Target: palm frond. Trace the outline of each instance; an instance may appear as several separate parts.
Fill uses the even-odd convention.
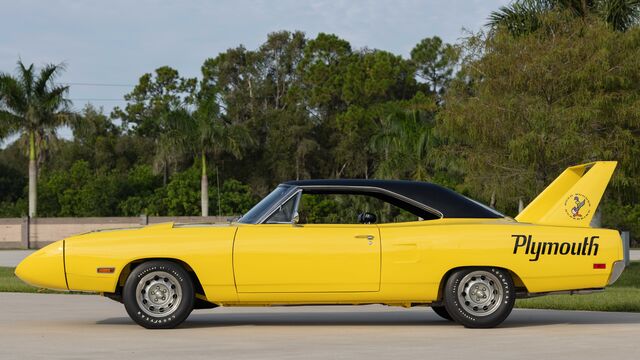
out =
[[[512,34],[516,36],[532,32],[539,28],[541,24],[540,15],[546,11],[550,10],[555,6],[555,2],[550,0],[519,0],[505,6],[500,7],[497,11],[492,12],[489,16],[487,26],[493,28],[504,27]]]
[[[41,94],[34,99],[39,102],[40,108],[42,112],[46,114],[50,113],[52,114],[56,112],[62,111],[66,111],[71,107],[72,102],[64,97],[68,93],[69,87],[67,86],[55,86]]]
[[[25,67],[25,66],[20,59],[18,62],[18,80],[22,85],[27,99],[31,98],[33,93],[33,84],[34,80],[33,75],[34,70],[34,66],[32,63],[29,67]]]
[[[552,10],[566,11],[577,17],[585,18],[591,15],[597,16],[609,24],[615,31],[625,31],[640,23],[640,0],[516,0],[508,5],[500,7],[497,11],[491,12],[486,25],[494,29],[503,26],[512,34],[517,36],[533,32],[541,26],[541,15]]]
[[[0,110],[0,141],[15,134],[19,132],[20,128],[21,118],[9,112],[4,110]]]
[[[3,101],[6,108],[16,115],[23,116],[26,114],[28,101],[26,91],[22,83],[8,74],[1,73],[0,76],[0,91],[3,95]]]
[[[600,1],[598,4],[597,11],[602,18],[616,31],[625,31],[636,25],[640,22],[640,0],[609,0],[605,1]]]
[[[63,63],[55,65],[56,64],[47,64],[41,69],[38,77],[35,81],[33,87],[35,96],[44,96],[47,92],[49,87],[62,70],[63,72],[66,68],[66,65]]]

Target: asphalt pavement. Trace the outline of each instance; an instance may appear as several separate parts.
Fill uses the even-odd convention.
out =
[[[0,359],[198,359],[398,359],[556,359],[577,358],[584,359],[633,358],[639,353],[640,314],[535,310],[515,310],[501,327],[493,329],[468,329],[441,319],[428,308],[401,309],[376,305],[360,306],[325,306],[254,308],[223,308],[195,311],[180,328],[169,330],[146,330],[131,321],[121,304],[99,296],[1,293],[0,300],[3,309],[0,318]]]
[[[35,250],[0,250],[0,266],[4,266],[15,267],[23,259]],[[640,260],[640,250],[630,250],[630,257],[632,261]]]

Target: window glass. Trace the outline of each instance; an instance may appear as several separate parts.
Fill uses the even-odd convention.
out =
[[[267,219],[266,223],[269,224],[287,223],[291,223],[295,210],[295,206],[299,195],[291,197],[288,201],[283,204]]]
[[[287,186],[278,186],[269,194],[258,203],[239,219],[238,223],[246,223],[250,224],[254,223],[263,216],[266,215],[265,213],[284,196],[291,188]]]
[[[375,215],[376,223],[387,223],[416,221],[421,220],[417,215],[375,197],[363,194],[311,194],[303,192],[298,211],[300,218],[299,224],[357,224],[361,222],[358,216],[361,214],[368,213]]]

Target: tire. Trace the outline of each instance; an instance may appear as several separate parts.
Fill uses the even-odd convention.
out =
[[[510,274],[505,270],[498,268],[465,268],[454,272],[447,280],[445,287],[444,298],[445,308],[454,321],[468,328],[489,328],[494,327],[502,323],[512,311],[515,301],[515,288]]]
[[[453,321],[452,317],[451,316],[446,309],[445,306],[431,306],[432,309],[437,315],[446,320]]]
[[[194,287],[190,276],[182,266],[170,261],[150,261],[141,264],[134,268],[127,279],[123,291],[123,300],[125,308],[131,319],[140,325],[148,329],[163,329],[174,328],[182,323],[190,314],[194,306]]]

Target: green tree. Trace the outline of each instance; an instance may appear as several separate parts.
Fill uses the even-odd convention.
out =
[[[269,34],[265,43],[261,45],[257,53],[256,65],[259,71],[262,86],[260,92],[265,100],[269,102],[271,108],[277,110],[282,110],[294,106],[296,101],[300,100],[297,91],[300,84],[300,77],[296,69],[303,58],[303,52],[307,41],[303,33],[299,31],[295,32],[282,31]]]
[[[6,121],[3,120],[0,124],[0,145],[3,145],[4,139],[6,138],[10,131],[10,123]],[[0,92],[0,105],[3,104],[3,99],[4,95]]]
[[[240,215],[246,212],[255,204],[257,199],[255,197],[252,193],[250,187],[234,179],[229,179],[224,182],[222,189],[223,196],[217,197],[221,203],[219,206],[221,210],[220,215]]]
[[[89,103],[69,123],[73,136],[73,141],[66,143],[59,148],[59,152],[56,164],[51,164],[50,169],[69,169],[76,160],[84,160],[88,162],[92,168],[108,170],[117,168],[119,157],[116,150],[119,139],[122,139],[122,130],[111,121],[111,119],[102,113],[102,109],[98,109]]]
[[[385,51],[375,50],[371,51],[367,50],[353,55],[343,74],[337,74],[343,77],[342,96],[342,101],[347,105],[359,105],[365,107],[372,104],[378,104],[383,102],[410,98],[416,90],[415,72],[410,63],[400,57]]]
[[[156,190],[160,188],[161,180],[158,176],[154,174],[151,165],[143,164],[132,167],[127,173],[125,180],[121,182],[122,186],[120,200],[117,206],[119,214],[126,216],[137,216],[142,214],[153,215],[158,215],[162,212],[163,208],[160,204],[160,200],[156,195]]]
[[[231,153],[222,154],[216,161],[233,161],[235,174],[249,180],[256,188],[265,189],[271,186],[275,178],[290,178],[294,176],[305,176],[309,171],[304,165],[316,152],[311,133],[315,128],[303,108],[304,99],[301,89],[301,76],[298,70],[306,43],[304,33],[282,31],[269,34],[266,41],[256,50],[248,50],[241,46],[227,51],[214,58],[206,60],[202,68],[203,76],[203,88],[208,88],[215,95],[219,109],[219,116],[223,123],[236,127],[245,128],[252,141],[252,145],[245,148],[242,161]],[[291,161],[293,154],[296,154],[296,161]],[[302,139],[299,143],[296,139]],[[297,161],[298,167],[294,166]]]
[[[197,109],[193,114],[189,114],[186,110],[182,110],[180,116],[186,120],[187,128],[182,131],[186,141],[185,147],[201,157],[201,181],[200,185],[201,195],[201,213],[204,217],[209,215],[209,196],[207,168],[207,156],[212,156],[214,160],[219,161],[222,155],[227,153],[236,158],[241,158],[245,149],[254,142],[245,127],[228,119],[223,118],[220,114],[217,100],[215,87],[203,86],[196,96],[196,103]],[[216,166],[216,176],[219,171]],[[217,213],[220,215],[220,206]]]
[[[301,73],[297,70],[304,59],[304,53],[307,43],[303,33],[283,31],[269,34],[267,40],[260,48],[258,65],[261,70],[263,84],[261,93],[267,105],[262,114],[263,134],[263,142],[255,149],[260,152],[260,146],[265,147],[264,157],[269,165],[263,172],[274,174],[274,179],[307,178],[311,175],[310,159],[314,159],[320,148],[315,131],[318,127],[309,117],[304,107],[305,98],[302,94],[303,83]]]
[[[184,171],[174,174],[166,187],[156,189],[154,197],[149,203],[148,208],[151,214],[166,214],[170,216],[196,216],[200,211],[199,202],[201,194],[197,190],[201,172],[200,164],[196,163],[191,167]],[[234,179],[227,179],[221,187],[220,191],[222,194],[216,194],[217,190],[209,195],[214,205],[219,207],[220,211],[219,215],[236,215],[241,214],[246,211],[255,204],[255,200],[248,186]]]
[[[429,86],[430,91],[435,94],[442,93],[451,79],[460,55],[460,50],[456,46],[449,44],[443,42],[441,38],[434,36],[435,37],[426,38],[420,41],[411,51],[411,60],[417,70],[416,75],[426,82]]]
[[[308,111],[320,121],[326,121],[331,117],[344,110],[344,103],[342,99],[342,88],[344,84],[344,74],[349,63],[352,52],[350,43],[331,34],[320,33],[315,39],[308,41],[304,49],[304,56],[298,65],[302,83],[302,90]]]
[[[390,112],[394,111],[398,101],[409,98],[414,95],[417,87],[414,68],[409,62],[400,57],[385,51],[375,50],[365,50],[352,55],[343,77],[342,100],[347,106],[346,110],[339,113],[336,117],[335,124],[330,123],[335,137],[334,158],[340,166],[336,176],[363,177],[367,178],[372,174],[371,167],[375,158],[368,144],[370,139],[385,126],[384,119]]]
[[[419,92],[413,100],[389,104],[382,113],[380,130],[371,136],[368,146],[378,159],[374,173],[376,177],[393,179],[404,178],[422,181],[429,180],[434,172],[433,166],[434,162],[431,156],[431,151],[435,146],[434,128],[435,124],[434,118],[436,107],[434,99]]]
[[[549,14],[544,19],[544,29],[516,38],[506,31],[499,31],[485,38],[479,37],[469,39],[467,45],[481,47],[473,52],[483,55],[468,58],[463,62],[460,76],[449,89],[436,129],[447,145],[450,158],[458,159],[465,173],[464,187],[477,197],[488,199],[495,196],[501,209],[514,213],[518,198],[529,201],[554,179],[567,166],[595,160],[616,160],[620,163],[607,195],[608,200],[620,205],[635,204],[640,200],[640,90],[640,29],[633,28],[624,33],[615,32],[602,21],[567,20],[562,14]]]
[[[166,65],[155,70],[155,74],[147,73],[142,76],[133,91],[124,96],[127,103],[124,109],[115,108],[111,116],[122,120],[122,125],[125,130],[142,137],[153,139],[155,146],[155,155],[154,162],[156,166],[163,174],[163,184],[167,183],[171,167],[175,168],[179,158],[176,149],[177,144],[174,135],[175,129],[171,117],[172,112],[193,103],[193,96],[197,82],[196,79],[180,77],[178,71]]]
[[[3,124],[0,128],[8,129],[7,134],[20,134],[27,139],[29,156],[29,217],[35,217],[37,213],[37,184],[39,151],[43,148],[47,139],[54,137],[56,129],[69,119],[70,115],[68,111],[70,102],[66,97],[69,87],[56,85],[53,80],[64,70],[64,65],[46,65],[37,74],[33,64],[27,67],[19,60],[16,77],[6,73],[0,73],[0,92],[2,100],[0,104],[0,120]]]
[[[156,194],[164,206],[167,215],[172,216],[193,216],[197,215],[200,209],[199,205],[199,201],[200,194],[198,190],[199,176],[200,169],[196,165],[184,171],[174,174],[170,180],[166,187],[156,190]]]
[[[58,170],[44,176],[39,186],[42,197],[42,215],[47,216],[115,216],[120,188],[120,182],[117,175],[112,172],[95,172],[87,161],[79,160],[72,165],[70,169]]]
[[[237,122],[244,124],[250,123],[255,126],[255,116],[260,109],[260,105],[259,84],[259,72],[257,67],[258,53],[240,46],[219,54],[213,58],[205,59],[201,69],[203,77],[202,84],[213,92],[222,106],[222,110],[227,117]]]
[[[503,26],[514,35],[520,35],[532,32],[541,27],[543,23],[543,16],[550,11],[565,11],[574,16],[583,19],[590,17],[597,17],[604,21],[616,31],[625,31],[637,24],[640,17],[640,1],[636,0],[517,0],[490,14],[488,25],[494,27]]]
[[[269,113],[268,118],[269,126],[265,141],[265,159],[269,164],[270,171],[274,180],[279,181],[292,178],[297,179],[309,178],[311,175],[311,166],[308,166],[308,158],[319,150],[319,145],[316,137],[314,131],[316,127],[312,121],[308,118],[304,112],[299,109],[288,109],[290,110]]]

